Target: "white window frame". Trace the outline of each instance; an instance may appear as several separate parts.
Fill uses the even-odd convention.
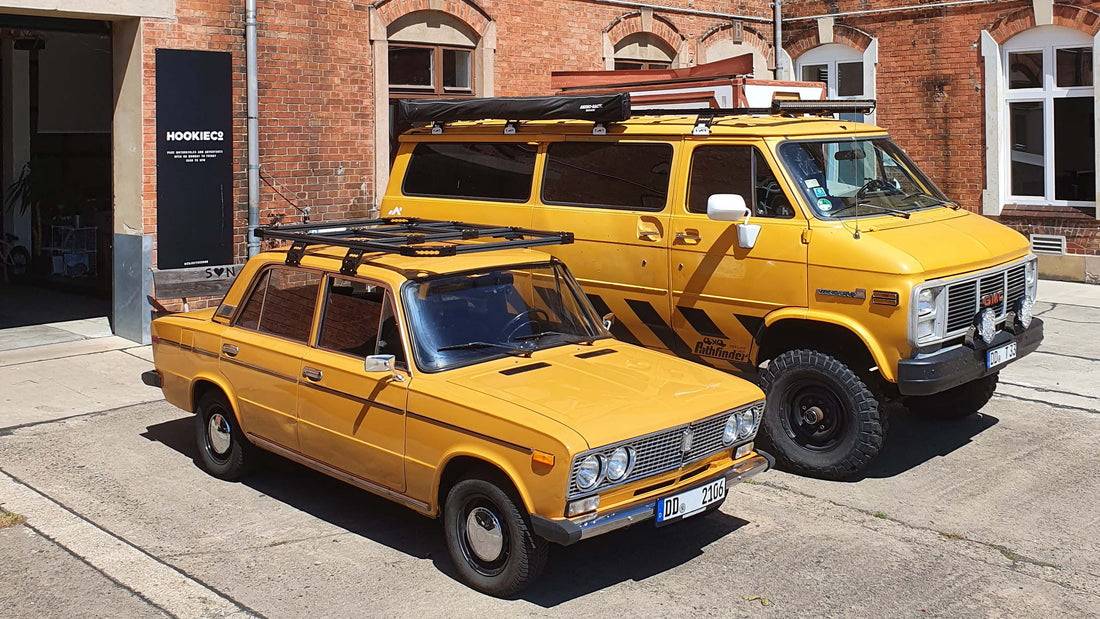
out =
[[[1094,73],[1097,59],[1093,37],[1072,29],[1056,26],[1042,26],[1025,31],[1013,37],[1000,47],[1001,77],[1003,81],[1003,104],[1000,111],[1000,119],[1004,128],[1001,161],[1001,193],[1008,202],[1030,205],[1069,206],[1095,206],[1097,201],[1061,200],[1055,199],[1054,103],[1056,99],[1075,97],[1094,97],[1094,125],[1096,112],[1095,86],[1073,87],[1057,87],[1056,82],[1055,52],[1060,49],[1073,49],[1084,48],[1093,49]],[[1020,196],[1012,194],[1012,134],[1010,103],[1038,102],[1043,104],[1043,136],[1044,196]],[[1043,56],[1042,86],[1038,88],[1011,89],[1009,78],[1009,53],[1041,52]]]
[[[867,50],[861,51],[841,43],[825,43],[800,55],[794,64],[795,80],[801,81],[803,67],[809,65],[827,65],[827,87],[826,98],[843,100],[866,99],[876,99],[876,67],[878,60],[877,39],[873,39]],[[839,80],[838,65],[851,62],[862,62],[862,93],[858,95],[838,96],[837,89]],[[864,116],[864,122],[875,125],[876,113]]]

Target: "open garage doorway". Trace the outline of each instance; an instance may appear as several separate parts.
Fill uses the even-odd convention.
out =
[[[0,257],[6,263],[0,286],[0,351],[20,346],[55,342],[110,330],[112,247],[112,118],[113,102],[111,25],[106,21],[0,15],[0,167],[2,171],[2,216],[0,223]]]

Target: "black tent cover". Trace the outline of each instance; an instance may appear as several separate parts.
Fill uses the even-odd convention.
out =
[[[406,123],[470,121],[488,119],[515,120],[584,120],[601,123],[618,122],[631,118],[630,97],[628,92],[602,95],[548,96],[542,97],[506,97],[451,99],[402,99],[397,101],[397,119]]]

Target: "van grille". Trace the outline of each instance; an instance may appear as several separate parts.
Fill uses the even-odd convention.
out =
[[[983,308],[982,299],[996,300],[988,305],[994,312],[996,318],[1002,319],[1010,308],[1026,295],[1025,274],[1025,264],[1018,264],[1011,267],[982,274],[962,281],[949,284],[947,290],[947,317],[945,338],[963,333],[974,323],[977,315]],[[999,300],[996,293],[1000,293]]]

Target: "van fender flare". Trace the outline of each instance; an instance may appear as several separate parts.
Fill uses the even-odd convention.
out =
[[[759,354],[759,343],[766,331],[782,321],[789,320],[806,323],[818,322],[841,327],[859,339],[872,358],[883,378],[890,382],[897,382],[896,368],[891,365],[889,358],[876,339],[862,324],[845,315],[832,312],[802,308],[783,308],[767,314],[764,318],[764,327],[754,340],[754,357]],[[756,359],[757,364],[764,359]]]

